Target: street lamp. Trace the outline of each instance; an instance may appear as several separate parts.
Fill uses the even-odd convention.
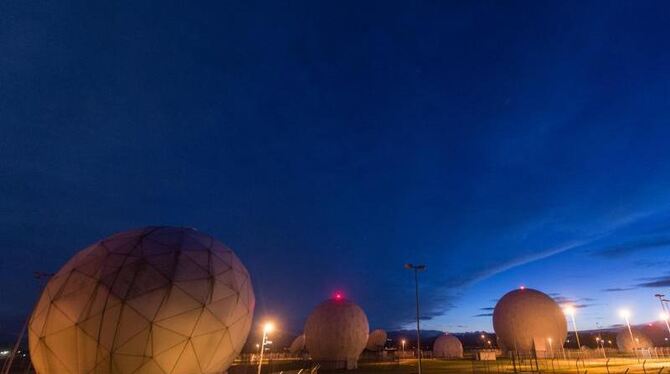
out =
[[[600,325],[597,321],[596,323],[596,326],[598,330],[598,335],[596,338],[596,342],[599,343],[600,343],[602,349],[603,355],[606,360],[607,357],[606,352],[604,346],[605,342],[603,338],[602,337],[602,330]]]
[[[553,352],[552,338],[550,337],[548,338],[547,339],[547,340],[549,344],[550,348],[551,355],[552,359],[554,355]]]
[[[403,355],[404,357],[405,347],[406,341],[407,340],[403,339],[401,341]]]
[[[631,327],[629,317],[630,319],[630,311],[626,309],[622,309],[619,313],[621,317],[625,320],[630,336],[632,342],[634,346],[634,352],[637,358],[637,343],[633,335]]]
[[[274,324],[271,322],[266,322],[263,327],[263,335],[262,342],[260,346],[261,351],[260,353],[260,357],[258,367],[258,374],[261,374],[262,365],[263,361],[263,357],[265,349],[265,347],[268,343],[268,342],[267,338],[269,333],[271,333],[274,329]]]
[[[575,332],[578,349],[581,350],[581,346],[575,319],[575,310],[573,306],[567,306],[563,309],[565,314],[570,316],[572,321],[574,330]]]
[[[665,323],[669,333],[670,333],[670,328],[669,319],[670,317],[667,312],[661,312],[659,316],[661,320],[663,320]]]
[[[604,340],[602,340],[600,336],[597,336],[595,339],[598,347],[599,345],[602,350],[603,355],[605,359],[607,358],[604,346]]]
[[[415,281],[416,310],[417,341],[417,347],[418,369],[418,374],[422,373],[421,355],[420,334],[420,323],[419,300],[418,275],[418,271],[424,271],[426,267],[425,265],[415,265],[408,263],[404,265],[405,269],[412,270],[414,271]]]

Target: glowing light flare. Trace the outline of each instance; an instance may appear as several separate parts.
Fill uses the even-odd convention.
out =
[[[271,333],[274,329],[275,327],[273,323],[271,322],[266,322],[263,327],[263,332],[266,334]]]
[[[564,314],[571,316],[574,316],[575,312],[575,308],[571,305],[568,305],[563,308]]]
[[[631,314],[629,310],[625,309],[621,309],[619,312],[620,317],[626,319],[628,319],[629,318]]]
[[[336,291],[333,296],[334,299],[338,301],[340,301],[344,299],[344,294],[340,291]]]
[[[668,314],[669,313],[662,312],[659,314],[659,318],[662,320],[667,321],[670,317]]]

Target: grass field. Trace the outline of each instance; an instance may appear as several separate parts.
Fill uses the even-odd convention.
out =
[[[626,358],[614,358],[608,362],[604,359],[593,359],[584,361],[568,360],[553,360],[543,360],[539,362],[540,372],[546,373],[575,374],[601,374],[613,374],[626,373],[630,374],[645,373],[670,373],[670,359],[660,360],[642,360],[638,363],[636,359]],[[510,360],[500,360],[493,362],[474,362],[470,360],[423,360],[423,374],[480,373],[514,373],[514,367]],[[365,374],[381,373],[386,374],[406,374],[417,373],[416,366],[416,360],[404,360],[398,363],[365,363],[360,365],[359,369],[351,371],[348,373]],[[538,372],[527,365],[518,372]]]
[[[633,358],[613,358],[608,361],[604,359],[570,360],[538,360],[539,372],[533,364],[532,368],[529,362],[522,366],[517,365],[517,372],[526,373],[591,374],[636,374],[640,373],[653,374],[661,373],[670,374],[670,359],[658,359],[640,360],[640,362]],[[482,374],[515,373],[514,366],[509,359],[500,359],[496,361],[473,361],[468,359],[458,360],[446,360],[424,359],[422,374],[452,374],[461,373]],[[355,370],[338,372],[352,374],[410,374],[417,373],[416,360],[412,359],[405,359],[400,361],[379,363],[363,362],[359,364],[359,368]],[[295,369],[302,367],[309,367],[313,364],[306,366],[296,366],[295,362],[285,361],[281,363],[276,361],[270,366],[264,367],[263,374],[278,373],[295,373]],[[245,365],[245,367],[238,367],[230,371],[231,374],[256,374],[256,365]],[[334,372],[320,370],[320,373],[332,373]]]

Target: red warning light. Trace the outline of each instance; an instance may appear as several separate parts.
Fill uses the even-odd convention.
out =
[[[338,291],[334,295],[335,300],[342,300],[344,298],[342,293]]]
[[[520,290],[524,290],[526,287],[523,285],[521,285],[520,288]]]

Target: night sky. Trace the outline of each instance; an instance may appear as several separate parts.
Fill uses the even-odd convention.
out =
[[[286,331],[299,332],[310,309],[338,289],[365,308],[373,328],[407,328],[413,317],[413,279],[404,262],[425,263],[428,270],[420,275],[425,327],[455,332],[491,328],[490,309],[502,294],[523,284],[579,306],[577,319],[582,328],[616,325],[620,306],[632,309],[632,323],[654,320],[660,310],[653,293],[670,290],[670,11],[667,2],[345,2],[150,2],[1,0],[0,6],[0,332],[14,332],[28,314],[40,288],[33,271],[54,272],[80,248],[115,232],[146,225],[187,225],[211,234],[234,249],[253,275],[258,318],[274,317]]]

